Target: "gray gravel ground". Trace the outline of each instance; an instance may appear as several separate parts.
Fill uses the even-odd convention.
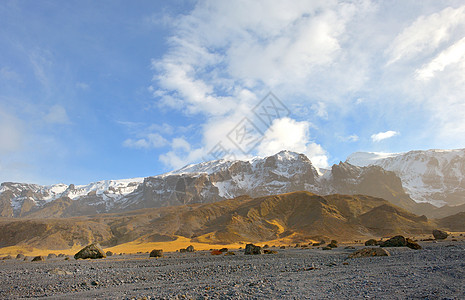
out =
[[[167,253],[163,259],[149,259],[147,254],[115,256],[100,260],[65,260],[58,258],[42,262],[18,261],[13,259],[0,262],[0,299],[42,298],[55,299],[260,299],[359,299],[363,298],[392,299],[465,299],[465,242],[445,242],[436,243],[428,242],[419,243],[424,247],[418,251],[405,248],[389,248],[390,257],[381,257],[346,259],[351,250],[347,250],[342,247],[328,251],[317,249],[278,249],[279,254],[247,256],[238,250],[235,256],[212,256],[207,252],[183,253]]]

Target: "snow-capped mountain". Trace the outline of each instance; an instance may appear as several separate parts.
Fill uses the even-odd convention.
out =
[[[449,205],[460,205],[465,203],[465,149],[459,149],[455,150],[440,150],[412,151],[404,153],[377,153],[357,152],[351,155],[347,159],[348,163],[359,166],[367,166],[374,165],[379,166],[386,170],[395,172],[401,179],[406,192],[416,201],[430,203],[436,206]]]
[[[340,193],[353,194],[365,194],[383,198],[409,209],[414,202],[405,194],[400,181],[393,172],[388,172],[377,166],[359,167],[344,163],[336,164],[322,176],[305,155],[287,151],[283,151],[273,156],[243,161],[220,160],[191,165],[175,171],[153,177],[103,181],[81,186],[59,184],[50,186],[14,183],[3,183],[0,188],[0,207],[2,216],[15,217],[27,216],[32,217],[48,217],[86,215],[107,212],[127,211],[136,209],[196,203],[207,203],[246,195],[257,197],[304,190],[320,194]]]

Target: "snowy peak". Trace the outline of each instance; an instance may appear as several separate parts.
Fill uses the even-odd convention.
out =
[[[412,151],[404,153],[389,154],[383,153],[366,153],[360,152],[351,154],[346,161],[357,166],[377,165],[388,171],[392,171],[401,178],[404,187],[413,199],[418,202],[426,202],[438,206],[447,205],[459,205],[465,203],[465,149],[447,150],[435,150],[417,151]]]

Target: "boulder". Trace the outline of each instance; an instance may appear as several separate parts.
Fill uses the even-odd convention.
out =
[[[8,256],[3,257],[3,260],[8,260],[14,258],[10,255],[6,255]]]
[[[213,250],[209,253],[212,255],[221,255],[224,253],[222,251],[218,250]]]
[[[150,252],[149,257],[163,257],[163,250],[161,249],[154,249]]]
[[[419,250],[423,248],[419,245],[419,244],[412,240],[408,238],[406,240],[406,246],[410,248],[415,250]]]
[[[33,262],[41,261],[45,261],[45,257],[41,256],[37,256],[33,258],[32,261]]]
[[[332,250],[332,246],[331,248],[329,245],[324,247],[323,246],[322,250]]]
[[[229,251],[224,254],[226,256],[235,255],[235,253],[231,251]]]
[[[435,239],[438,240],[442,240],[447,238],[448,237],[448,233],[446,232],[441,230],[435,229],[432,233]]]
[[[347,257],[350,258],[369,257],[378,256],[390,256],[390,254],[386,249],[380,248],[363,248],[361,249],[356,251],[352,253]]]
[[[280,246],[280,249],[286,249],[286,247],[284,246]]]
[[[180,250],[179,248],[179,253],[183,253],[187,252],[187,249],[185,248],[181,248]]]
[[[20,253],[21,254],[17,254],[16,259],[19,260],[23,260],[25,257],[25,255],[24,255]]]
[[[380,242],[380,246],[383,247],[403,247],[407,245],[407,241],[406,238],[400,235],[393,237],[383,242]]]
[[[338,246],[337,244],[339,243],[335,240],[331,240],[331,242],[326,246],[332,248],[337,248]]]
[[[278,252],[274,250],[268,250],[266,249],[262,252],[265,254],[277,254]]]
[[[100,246],[99,244],[90,244],[82,249],[77,253],[74,256],[75,259],[96,259],[105,258],[106,256],[105,252],[103,250]]]
[[[57,258],[57,255],[53,253],[49,253],[51,254],[48,254],[47,259],[52,259]]]
[[[107,257],[112,256],[113,256],[113,252],[111,251],[107,251],[106,254]]]
[[[219,251],[223,253],[224,253],[228,252],[228,248],[221,248]]]
[[[245,248],[245,250],[244,254],[247,255],[255,255],[262,254],[263,252],[260,246],[256,246],[252,244],[247,244]]]
[[[370,239],[365,242],[365,246],[376,246],[378,245],[378,241],[377,241],[374,239]]]
[[[186,250],[188,252],[194,252],[195,251],[193,246],[191,245],[187,247]]]

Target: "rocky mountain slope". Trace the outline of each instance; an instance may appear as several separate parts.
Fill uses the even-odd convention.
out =
[[[429,209],[415,203],[404,191],[401,180],[392,172],[385,170],[378,166],[358,167],[345,162],[335,165],[322,175],[305,155],[287,151],[283,151],[275,155],[246,161],[237,161],[219,160],[188,166],[176,171],[157,176],[124,180],[102,181],[83,186],[67,185],[61,184],[50,186],[14,183],[3,183],[0,187],[0,214],[5,217],[27,217],[31,218],[64,217],[91,215],[99,213],[132,211],[136,209],[200,203],[210,203],[245,195],[256,197],[299,191],[308,191],[318,194],[363,194],[383,198],[399,206],[414,212],[422,214]]]
[[[465,204],[465,149],[459,149],[455,150],[440,150],[412,151],[405,153],[396,153],[392,154],[359,152],[353,154],[349,156],[346,162],[355,165],[363,167],[370,166],[379,166],[388,171],[393,171],[402,181],[403,186],[412,199],[418,202],[430,203],[437,206],[449,205],[453,206]]]
[[[236,199],[225,200],[213,203],[186,205],[146,209],[124,213],[102,214],[91,217],[81,217],[54,219],[28,219],[6,218],[0,219],[0,247],[14,246],[31,247],[46,249],[65,249],[78,244],[84,245],[91,242],[98,242],[105,246],[113,246],[137,240],[141,243],[150,242],[170,242],[181,236],[195,242],[206,243],[262,242],[289,237],[293,241],[313,239],[325,239],[336,238],[342,240],[400,234],[411,235],[431,232],[435,225],[425,217],[412,214],[380,198],[358,195],[354,196],[340,195],[319,196],[308,192],[295,192],[279,195],[253,198],[244,196]]]

